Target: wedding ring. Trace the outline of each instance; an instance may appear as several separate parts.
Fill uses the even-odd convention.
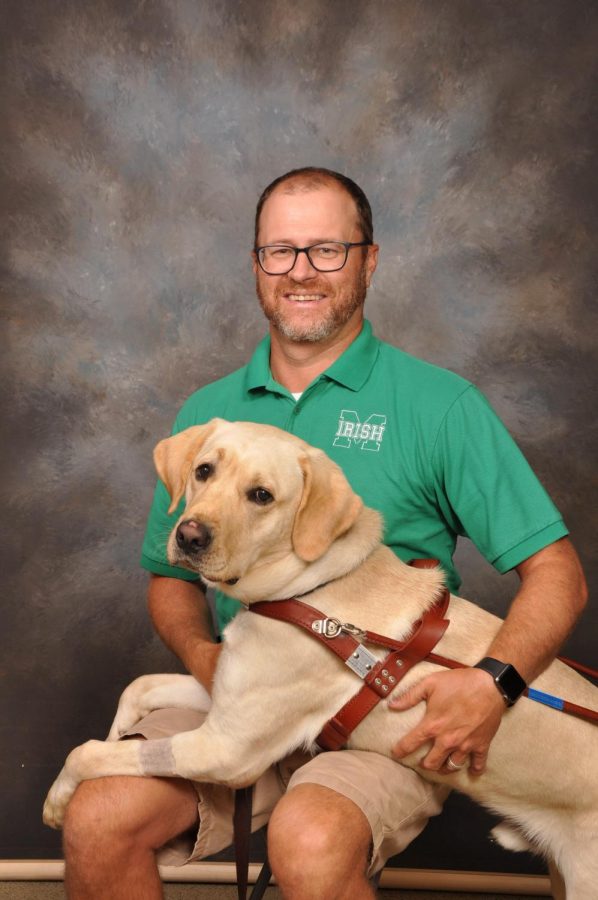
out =
[[[458,771],[465,767],[466,761],[461,764],[456,764],[452,759],[450,754],[446,761],[446,767],[452,771]]]

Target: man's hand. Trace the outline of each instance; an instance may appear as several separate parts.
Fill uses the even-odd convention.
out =
[[[502,698],[488,673],[474,668],[469,668],[436,673],[422,680],[396,699],[389,700],[389,708],[396,710],[406,710],[425,700],[427,706],[425,715],[419,724],[406,735],[393,749],[393,755],[399,759],[407,756],[432,740],[432,746],[420,763],[423,769],[451,774],[463,766],[469,757],[469,772],[473,775],[480,775],[485,769],[489,746],[498,729],[506,707]],[[450,756],[453,767],[446,765]]]
[[[396,700],[388,701],[391,709],[406,710],[425,700],[427,707],[423,720],[395,746],[394,755],[402,759],[428,742],[433,744],[420,764],[425,769],[450,774],[469,759],[469,772],[473,775],[480,775],[485,769],[488,750],[506,707],[489,673],[475,668],[441,671],[423,680]],[[492,643],[482,655],[511,662],[529,685],[553,659],[587,601],[587,588],[579,559],[569,540],[564,538],[538,551],[516,567],[521,584],[507,617]],[[447,767],[449,756],[453,765]]]

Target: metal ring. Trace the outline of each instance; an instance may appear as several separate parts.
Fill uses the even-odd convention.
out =
[[[461,764],[456,764],[452,759],[450,754],[446,761],[446,767],[452,771],[459,771],[465,767],[466,763],[465,761]]]

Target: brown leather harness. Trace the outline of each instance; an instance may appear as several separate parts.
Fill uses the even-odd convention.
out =
[[[445,617],[450,597],[448,590],[444,589],[443,593],[414,626],[411,636],[403,643],[325,616],[320,611],[296,598],[284,600],[259,602],[252,605],[250,610],[261,615],[291,623],[302,628],[336,654],[363,682],[361,689],[327,722],[317,739],[318,746],[323,750],[337,750],[345,745],[351,733],[381,700],[387,697],[412,667],[425,659],[444,665],[453,663],[431,653],[450,623]],[[362,639],[369,643],[389,648],[390,652],[380,661],[362,644]],[[410,564],[422,568],[435,568],[439,563],[435,560],[415,560]]]

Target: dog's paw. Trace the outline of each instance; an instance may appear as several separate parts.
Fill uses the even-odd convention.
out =
[[[143,716],[136,708],[128,708],[119,706],[117,712],[106,739],[108,741],[118,741],[132,726],[136,722],[140,720]]]
[[[74,793],[77,784],[70,778],[65,769],[63,769],[54,782],[46,798],[43,809],[43,822],[50,827],[56,829],[60,829],[63,825],[66,809]]]
[[[141,676],[127,686],[120,698],[117,711],[108,736],[108,741],[117,741],[147,714],[155,710],[168,707],[183,708],[205,712],[210,709],[211,699],[207,691],[191,676],[155,674]]]
[[[154,685],[156,676],[149,675],[140,677],[127,686],[120,697],[116,714],[107,738],[108,741],[118,741],[130,728],[150,711],[147,699]]]

